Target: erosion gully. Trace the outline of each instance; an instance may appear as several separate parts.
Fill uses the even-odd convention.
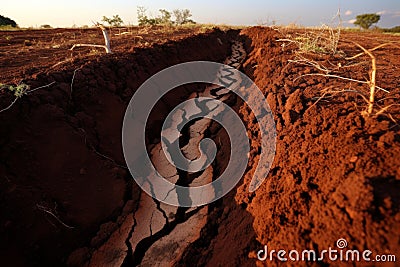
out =
[[[8,229],[1,243],[4,248],[0,253],[6,255],[13,266],[65,265],[70,266],[162,266],[185,265],[195,258],[199,266],[212,261],[211,243],[215,250],[222,249],[226,242],[226,231],[240,231],[238,225],[251,230],[252,217],[240,206],[235,203],[233,192],[210,205],[192,208],[173,207],[159,202],[140,190],[127,170],[122,151],[121,140],[122,119],[129,100],[140,85],[150,76],[163,69],[178,63],[203,60],[225,63],[239,69],[249,47],[248,41],[236,31],[214,30],[204,34],[199,34],[182,40],[137,50],[131,53],[119,53],[103,56],[88,62],[75,62],[73,66],[60,66],[47,72],[36,75],[28,82],[32,88],[55,82],[55,84],[18,101],[7,113],[0,114],[0,118],[4,127],[0,130],[2,148],[1,155],[0,173],[8,178],[3,196],[2,210],[9,218],[4,219]],[[217,86],[202,84],[193,84],[180,87],[165,95],[156,105],[148,121],[147,147],[153,163],[160,172],[169,173],[169,179],[178,185],[188,186],[209,183],[223,172],[229,159],[229,137],[219,124],[207,119],[195,119],[186,125],[178,141],[184,155],[190,159],[198,157],[198,142],[205,138],[213,139],[218,149],[215,161],[203,171],[194,174],[176,169],[169,163],[162,152],[159,133],[164,119],[173,108],[185,100],[202,96],[218,99],[238,110],[240,104],[234,95]],[[250,240],[255,240],[254,233],[250,230],[245,233],[249,240],[237,244],[239,253],[234,257],[225,254],[227,260],[253,262],[247,260]],[[44,207],[56,216],[49,215],[36,207]],[[221,70],[221,79],[233,79]],[[72,227],[66,229],[62,223]],[[218,234],[225,236],[219,240]]]
[[[171,266],[176,265],[187,248],[194,242],[200,238],[200,233],[207,223],[208,213],[208,207],[204,206],[191,208],[177,207],[162,203],[155,199],[141,191],[136,207],[132,213],[126,217],[120,228],[111,235],[98,249],[94,251],[89,262],[88,266],[98,266],[105,262],[115,266]],[[201,172],[193,174],[179,169],[168,162],[167,156],[163,153],[161,141],[157,138],[148,144],[150,157],[158,172],[164,175],[172,183],[183,186],[194,186],[209,183],[218,178],[218,174],[211,165]],[[212,134],[210,130],[212,122],[209,118],[200,118],[187,123],[179,140],[170,140],[170,143],[178,142],[184,155],[191,160],[199,158],[200,154],[198,149],[200,141],[207,137],[217,141],[218,131]],[[187,99],[207,97],[235,103],[233,93],[223,87],[215,85],[204,85],[204,89],[190,94]],[[231,54],[223,63],[229,66],[239,68],[246,57],[246,53],[243,43],[239,41],[232,41]],[[187,119],[188,114],[194,115],[198,112],[202,112],[207,105],[198,101],[196,106],[186,105],[179,114],[181,117],[173,122],[166,131],[170,129],[177,130],[179,125]],[[221,69],[216,78],[226,86],[236,83],[240,85],[241,79],[227,69]],[[109,250],[112,246],[113,250],[120,248],[120,252],[127,251],[118,257],[110,258]],[[224,110],[212,107],[207,111],[213,116],[220,114]],[[219,161],[215,161],[213,165],[217,165]],[[170,194],[177,194],[176,190]],[[220,148],[224,144],[219,144]]]

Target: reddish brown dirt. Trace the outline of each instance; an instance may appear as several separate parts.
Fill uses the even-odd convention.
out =
[[[246,69],[253,73],[256,83],[265,94],[274,114],[277,128],[277,145],[275,161],[265,183],[253,194],[246,193],[247,182],[239,189],[236,198],[239,202],[247,205],[247,210],[255,217],[253,225],[258,241],[272,249],[298,250],[307,249],[323,250],[335,246],[336,239],[345,238],[348,242],[349,248],[362,250],[369,249],[375,253],[400,255],[400,139],[400,106],[392,106],[383,115],[371,118],[362,117],[361,113],[368,106],[361,97],[351,92],[329,93],[327,98],[315,103],[321,95],[321,90],[328,88],[331,92],[346,89],[357,90],[368,97],[368,85],[317,76],[298,77],[304,74],[322,73],[315,68],[287,62],[295,57],[295,46],[283,48],[276,40],[285,38],[280,32],[253,27],[243,33],[252,40],[253,49],[248,59]],[[338,56],[318,56],[307,54],[303,55],[333,69],[341,63],[341,67],[330,74],[362,80],[368,79],[371,61],[368,56],[349,61],[344,58],[358,54],[361,50],[350,41],[358,42],[369,49],[388,41],[399,43],[399,38],[369,34],[344,34],[338,49],[345,53]],[[399,103],[400,91],[400,47],[387,47],[373,52],[377,59],[377,84],[387,89],[390,93],[381,92],[376,93],[378,104],[373,114],[385,107]],[[253,141],[253,151],[258,151],[259,132],[249,131]],[[253,117],[244,106],[240,112],[251,122]],[[268,266],[279,265],[275,256],[273,263],[268,262]],[[253,153],[253,165],[257,162],[257,153]],[[252,169],[245,180],[249,181]],[[251,123],[249,128],[257,127]],[[292,263],[295,267],[301,263]],[[328,261],[324,263],[336,265]]]
[[[78,35],[79,30],[61,30],[62,36],[55,31],[43,32],[43,39],[52,41],[48,34],[68,39],[59,51],[55,48],[39,49],[41,44],[30,50],[22,44],[26,33],[15,32],[15,44],[8,53],[0,40],[0,82],[7,83],[23,80],[34,88],[55,81],[55,85],[22,98],[9,110],[0,114],[0,186],[1,190],[0,257],[6,259],[5,266],[84,265],[107,238],[121,226],[121,218],[132,212],[138,197],[138,189],[125,169],[121,146],[121,123],[127,102],[143,81],[159,70],[177,63],[192,60],[222,61],[230,51],[229,40],[236,38],[237,33],[216,31],[193,36],[190,31],[158,38],[148,36],[148,46],[134,38],[114,40],[116,54],[105,56],[103,50],[89,56],[90,48],[72,52],[66,50],[75,42],[66,36]],[[369,249],[375,253],[400,255],[400,140],[399,127],[394,121],[400,121],[400,109],[394,104],[378,117],[366,118],[360,114],[367,106],[361,96],[351,92],[333,92],[344,89],[358,90],[368,96],[368,86],[324,77],[311,76],[297,78],[303,74],[320,73],[312,67],[287,62],[295,58],[297,49],[294,45],[284,46],[275,40],[287,37],[274,30],[266,28],[250,28],[241,32],[250,53],[243,69],[263,91],[274,114],[277,128],[277,148],[275,160],[267,179],[256,192],[249,194],[247,188],[257,162],[260,136],[251,111],[239,102],[236,106],[248,126],[252,149],[248,171],[243,184],[222,199],[210,205],[208,223],[201,233],[201,238],[191,245],[179,262],[179,266],[246,266],[263,265],[255,259],[255,253],[265,245],[272,249],[325,249],[335,247],[336,239],[345,238],[353,249]],[[387,41],[399,41],[398,37],[364,33],[343,33],[339,49],[344,52],[335,56],[306,54],[305,57],[333,68],[342,65],[331,74],[363,80],[368,78],[370,59],[366,56],[350,61],[344,58],[361,52],[351,41],[357,41],[368,49]],[[387,47],[373,52],[377,59],[377,83],[391,92],[377,92],[378,109],[397,103],[400,96],[400,48]],[[159,109],[168,111],[188,94],[187,89],[168,96]],[[86,30],[97,37],[93,40],[87,39],[85,31],[76,41],[102,43],[101,33],[96,30]],[[13,98],[9,92],[1,92],[0,107],[5,107]],[[71,229],[37,207],[50,208],[63,223],[75,227]],[[225,166],[227,158],[217,158],[219,166]],[[325,89],[331,91],[322,99],[316,103]],[[71,90],[72,74],[78,67]],[[340,265],[326,261],[319,265]],[[154,128],[160,128],[159,121],[155,121]],[[269,265],[279,265],[276,258]],[[303,263],[290,263],[295,267]],[[41,36],[39,31],[31,36]],[[176,38],[166,43],[162,40]]]
[[[288,34],[295,35],[300,31],[283,32],[265,28],[251,28],[241,32],[247,38],[250,54],[243,68],[264,93],[274,114],[277,128],[277,147],[275,160],[267,179],[255,193],[248,193],[248,186],[258,160],[260,138],[258,128],[251,111],[246,106],[242,106],[240,112],[247,123],[252,147],[249,169],[243,184],[236,191],[236,204],[231,204],[228,196],[223,199],[223,205],[229,211],[214,212],[208,228],[204,229],[202,239],[194,243],[181,261],[181,266],[187,266],[194,260],[202,266],[281,266],[275,254],[272,261],[261,262],[256,260],[256,253],[266,245],[271,250],[313,249],[319,251],[330,248],[336,249],[336,241],[340,238],[346,238],[349,249],[370,250],[377,254],[400,254],[399,226],[400,222],[400,136],[399,132],[400,108],[392,105],[381,117],[365,118],[360,114],[368,107],[362,97],[350,92],[334,92],[345,89],[358,90],[368,97],[369,87],[365,84],[351,83],[333,78],[312,76],[299,78],[302,74],[321,73],[315,68],[287,62],[295,59],[298,49],[295,45],[282,47],[282,43],[275,40],[287,38]],[[352,42],[357,42],[369,49],[386,42],[399,42],[399,38],[376,34],[342,33],[338,56],[307,54],[302,55],[334,70],[339,63],[343,66],[330,74],[362,80],[367,79],[371,63],[370,58],[365,56],[351,61],[345,59],[361,52]],[[398,103],[400,95],[399,83],[400,73],[400,49],[392,46],[373,52],[377,59],[377,84],[391,91],[388,93],[378,92],[375,113],[387,106]],[[352,262],[333,262],[326,259],[322,262],[289,262],[289,266],[332,266],[353,265]],[[332,92],[317,103],[326,88]],[[252,214],[251,218],[245,213],[237,214],[244,207]],[[397,266],[395,262],[383,266]],[[249,230],[250,221],[253,229]]]
[[[73,64],[79,65],[88,60],[92,60],[105,53],[105,50],[101,48],[83,47],[77,48],[73,51],[69,50],[74,44],[104,44],[104,39],[101,30],[97,28],[91,28],[87,29],[61,29],[6,31],[0,31],[0,80],[4,83],[18,83],[22,80],[40,72],[58,71],[61,66],[67,66]],[[145,28],[141,27],[121,28],[113,29],[109,32],[111,40],[111,45],[113,52],[130,52],[138,48],[149,47],[156,43],[160,44],[175,40],[180,40],[199,33],[205,31],[203,28],[167,28],[154,26]],[[129,32],[129,34],[118,35],[125,32]]]
[[[202,34],[182,34],[188,36],[183,41],[172,41],[162,44],[153,44],[148,48],[135,48],[129,53],[120,51],[110,55],[77,58],[76,62],[60,65],[50,70],[44,70],[24,78],[25,82],[33,88],[55,81],[55,85],[35,92],[27,97],[23,97],[10,109],[0,114],[1,123],[0,136],[1,214],[0,222],[1,242],[1,258],[6,259],[5,266],[37,266],[66,264],[70,251],[82,247],[96,248],[118,227],[117,216],[130,212],[137,197],[138,189],[133,183],[132,179],[121,165],[125,165],[122,153],[121,138],[122,119],[128,102],[136,89],[148,78],[163,68],[182,62],[193,60],[208,60],[222,62],[230,51],[230,41],[238,34],[232,31],[226,32],[217,30]],[[188,92],[177,92],[161,108],[167,110]],[[10,92],[2,91],[1,107],[7,106],[13,98]],[[38,208],[43,206],[51,210],[64,224],[74,227],[69,229],[51,215]],[[110,221],[99,230],[104,234],[96,235],[101,224]],[[73,73],[78,67],[72,88],[71,84]],[[8,82],[10,76],[4,75],[4,80]],[[56,64],[57,56],[50,64]],[[91,256],[86,253],[81,258]]]

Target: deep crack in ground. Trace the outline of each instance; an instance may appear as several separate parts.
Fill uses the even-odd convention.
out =
[[[126,257],[122,266],[136,266],[141,264],[146,254],[152,246],[164,237],[169,235],[178,225],[185,223],[202,208],[198,208],[190,210],[188,208],[178,207],[174,215],[174,220],[170,221],[166,212],[162,209],[159,201],[153,198],[156,205],[156,211],[151,211],[150,224],[150,231],[149,235],[138,242],[135,248],[128,246],[133,252],[129,252]],[[201,118],[192,120],[188,117],[189,121],[184,125],[183,124],[188,110],[182,109],[182,121],[177,124],[177,127],[182,126],[181,137],[173,142],[179,142],[179,148],[189,147],[189,149],[198,151],[198,143],[190,144],[191,139],[200,135],[201,139],[213,137],[209,130],[211,122],[209,119]],[[216,87],[214,86],[209,89],[205,88],[203,92],[198,92],[194,93],[196,107],[200,110],[207,110],[207,100],[203,103],[198,101],[197,97],[203,95],[220,99],[229,92],[223,87]],[[182,186],[188,186],[203,175],[204,171],[196,173],[191,173],[177,168],[176,172],[179,176],[174,184]],[[232,49],[232,55],[237,56],[234,58],[230,57],[224,62],[227,64],[243,62],[245,55],[243,47],[236,42]],[[218,81],[229,86],[238,82],[238,77],[233,77],[234,73],[230,70],[222,70],[220,71],[221,75],[217,77]],[[154,212],[160,211],[165,221],[164,225],[159,231],[153,232],[152,226],[154,218]],[[180,203],[191,203],[190,196],[186,195],[178,194],[178,199]],[[156,145],[150,152],[153,161],[157,161],[157,157],[153,157],[161,151]],[[212,175],[205,182],[210,182],[217,178]],[[196,122],[204,127],[196,130]],[[154,197],[154,190],[150,181],[149,186]],[[214,112],[218,107],[214,107],[209,111]],[[130,232],[127,241],[132,237],[132,232]],[[215,194],[219,193],[218,188],[215,188]],[[217,93],[222,90],[225,93]],[[200,225],[200,229],[204,227],[204,225]],[[239,53],[235,52],[239,49]]]

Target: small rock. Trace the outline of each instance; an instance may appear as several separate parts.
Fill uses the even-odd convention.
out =
[[[354,156],[350,158],[350,162],[353,163],[354,163],[358,160],[358,156]]]

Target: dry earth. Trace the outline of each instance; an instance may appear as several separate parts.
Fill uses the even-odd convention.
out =
[[[49,87],[38,90],[21,98],[8,110],[0,113],[0,211],[0,253],[4,266],[88,266],[133,265],[152,266],[161,261],[154,256],[180,251],[170,263],[179,266],[264,266],[256,258],[256,252],[265,245],[272,249],[310,249],[321,250],[333,247],[339,238],[346,238],[349,248],[400,256],[400,118],[400,60],[399,37],[374,33],[342,33],[337,55],[299,53],[297,45],[278,41],[302,32],[256,27],[237,31],[190,29],[173,30],[134,28],[132,35],[112,36],[113,55],[105,55],[103,51],[83,48],[73,52],[68,50],[74,43],[102,43],[101,31],[95,30],[56,30],[0,32],[0,82],[9,84],[23,82],[34,88],[56,82]],[[229,102],[238,112],[247,126],[251,149],[247,172],[239,186],[223,198],[203,208],[176,212],[174,223],[156,220],[147,205],[159,205],[148,198],[146,206],[141,201],[145,198],[125,167],[121,143],[122,118],[130,98],[143,82],[158,71],[178,63],[197,60],[222,61],[231,54],[231,40],[243,41],[248,55],[241,69],[253,79],[264,94],[274,114],[277,131],[277,146],[275,160],[267,179],[257,191],[249,193],[247,189],[260,153],[260,132],[253,114],[246,105],[233,98]],[[372,51],[377,60],[377,85],[389,91],[377,90],[374,114],[382,111],[379,115],[367,117],[361,114],[368,107],[363,97],[369,97],[369,85],[335,78],[304,74],[325,73],[315,68],[316,64],[329,68],[329,74],[365,81],[369,78],[371,59],[365,55],[352,60],[345,59],[362,52],[352,41],[370,49],[388,41],[396,44]],[[204,90],[201,84],[179,88],[164,97],[157,106],[150,122],[148,141],[155,140],[167,113],[192,93]],[[225,131],[214,122],[207,134],[222,144],[213,167],[215,180],[229,162],[229,142]],[[15,97],[4,89],[0,96],[0,108],[8,106]],[[322,262],[289,263],[295,265],[321,266],[338,265],[326,260]],[[299,55],[308,60],[306,65],[290,61],[299,59]],[[193,230],[191,220],[196,220],[200,228]],[[279,265],[276,256],[269,266]],[[141,227],[136,228],[137,218],[141,218]],[[162,210],[172,210],[164,206]]]

